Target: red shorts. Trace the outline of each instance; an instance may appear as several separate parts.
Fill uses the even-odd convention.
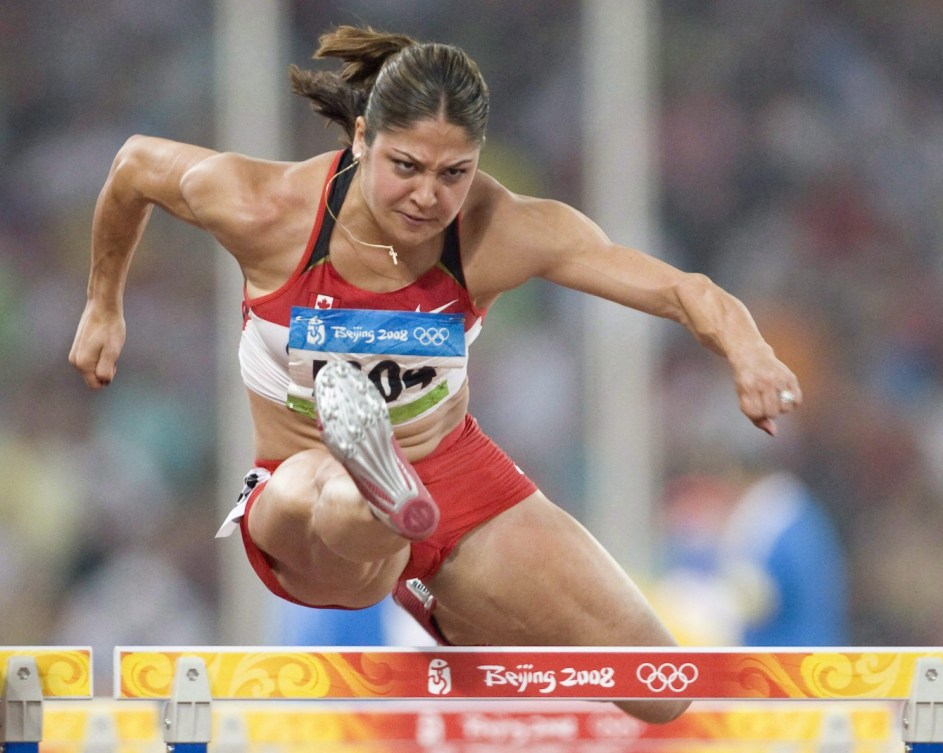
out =
[[[464,535],[534,493],[538,488],[490,438],[483,433],[473,417],[466,415],[465,421],[445,437],[431,454],[413,464],[415,470],[440,508],[440,523],[435,533],[429,539],[411,544],[411,556],[399,580],[424,579],[434,575]],[[265,486],[266,478],[251,488],[240,524],[244,545],[251,565],[266,587],[275,594],[291,602],[304,604],[288,594],[281,586],[272,570],[272,560],[252,542],[248,529],[248,517],[252,506]],[[257,466],[273,471],[279,463],[262,461]]]

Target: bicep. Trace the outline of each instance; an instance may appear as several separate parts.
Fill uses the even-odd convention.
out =
[[[676,289],[685,276],[680,270],[646,253],[612,242],[598,226],[579,211],[565,205],[557,204],[546,209],[546,215],[540,223],[543,241],[541,276],[556,284],[603,298],[646,313],[676,319],[681,315]]]

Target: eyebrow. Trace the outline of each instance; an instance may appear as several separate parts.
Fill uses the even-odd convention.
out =
[[[424,168],[428,167],[423,161],[406,151],[396,147],[392,147],[391,151],[416,164]],[[469,163],[473,162],[474,158],[471,157],[460,160],[446,166],[444,169],[452,169],[463,166]]]

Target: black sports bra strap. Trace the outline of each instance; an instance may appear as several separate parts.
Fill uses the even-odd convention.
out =
[[[330,241],[335,224],[335,217],[339,214],[345,198],[355,173],[357,169],[344,170],[352,165],[353,157],[350,149],[345,149],[339,161],[330,186],[328,190],[327,206],[330,211],[325,211],[321,221],[321,225],[308,266],[312,266],[328,256]]]
[[[321,221],[321,227],[315,242],[312,254],[308,262],[308,267],[312,266],[328,257],[331,237],[336,223],[335,218],[340,212],[356,170],[352,169],[343,172],[353,164],[353,157],[350,148],[344,150],[328,189],[327,206],[330,211],[325,211]],[[443,249],[440,261],[444,268],[464,288],[465,281],[462,267],[459,238],[459,220],[457,217],[446,229]]]
[[[441,263],[448,273],[464,288],[466,287],[461,258],[459,236],[459,220],[457,217],[446,229],[443,251],[440,259]]]

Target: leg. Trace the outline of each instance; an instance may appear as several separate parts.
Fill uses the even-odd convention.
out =
[[[249,532],[255,544],[273,560],[273,570],[281,585],[296,599],[311,605],[333,605],[360,608],[377,603],[390,592],[409,557],[409,542],[378,520],[372,513],[346,470],[325,449],[312,449],[292,456],[279,466],[253,506],[248,519]]]
[[[275,562],[272,569],[283,588],[293,597],[308,604],[362,607],[376,603],[392,590],[410,555],[407,538],[421,540],[433,533],[439,522],[439,509],[409,463],[405,462],[394,436],[384,400],[366,376],[348,364],[334,361],[319,372],[315,385],[322,441],[328,449],[313,449],[297,454],[279,466],[255,503],[248,520],[251,540]]]
[[[438,600],[435,616],[444,634],[454,643],[465,645],[675,646],[675,642],[630,578],[592,536],[579,523],[538,492],[468,534],[428,585]],[[666,722],[678,717],[689,705],[684,700],[629,701],[618,704],[629,713],[645,721]]]

